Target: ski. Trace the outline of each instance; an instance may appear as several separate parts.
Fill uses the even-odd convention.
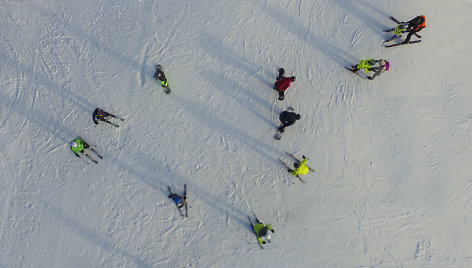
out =
[[[420,40],[416,40],[414,41],[409,41],[411,42],[404,44],[406,43],[401,43],[389,45],[384,46],[387,48],[403,45],[410,44],[418,43],[422,41]]]
[[[289,169],[291,170],[287,164],[282,160],[279,161],[287,168],[287,172],[288,170]],[[297,175],[298,176],[294,176],[296,177],[303,183],[305,183],[305,181]],[[292,175],[294,174],[291,174],[289,171],[290,175]]]
[[[100,119],[100,120],[105,122],[113,126],[118,128],[119,126],[119,125],[110,121],[106,119]]]
[[[124,118],[119,117],[113,114],[108,113],[110,114],[109,115],[113,118],[120,119],[118,120],[124,121]]]
[[[361,78],[365,79],[367,78],[363,77],[358,73],[352,69],[350,68],[352,67],[345,67],[347,70],[355,74]]]
[[[188,185],[184,184],[184,200],[186,201],[185,204],[185,217],[188,217],[188,210],[187,195],[187,186]]]
[[[89,148],[90,150],[94,152],[97,156],[98,157],[101,159],[103,159],[103,156],[101,155],[97,152],[96,152],[94,148],[90,147]]]
[[[84,152],[84,155],[88,157],[90,160],[96,164],[98,164],[98,161],[92,158],[91,156]]]
[[[172,199],[172,200],[175,204],[176,205],[179,212],[182,217],[184,217],[184,214],[181,208],[182,207],[178,207],[180,206]],[[175,193],[173,193],[171,188],[169,185],[168,188],[167,188],[171,196],[172,195]]]
[[[98,158],[99,157],[101,159],[103,159],[103,155],[102,157],[98,152],[94,150],[94,148],[89,145],[86,141],[79,136],[78,138],[82,140],[84,143],[84,144],[87,148],[84,149],[88,149],[96,154]],[[84,152],[84,154],[88,156],[90,159],[91,157],[89,155]],[[95,162],[96,160],[94,162],[96,163],[98,162]]]
[[[398,24],[402,24],[403,23],[399,21],[392,16],[390,16],[390,19]],[[421,36],[415,33],[413,34],[419,38],[421,38]]]
[[[299,162],[302,162],[296,158],[293,154],[287,152],[287,155],[291,156],[293,158]],[[315,171],[307,165],[305,164],[310,171]]]

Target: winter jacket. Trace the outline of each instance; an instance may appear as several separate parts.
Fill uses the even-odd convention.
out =
[[[276,81],[275,86],[274,86],[276,90],[281,91],[286,91],[289,87],[292,81],[292,78],[290,77],[284,77],[279,80]]]
[[[254,231],[256,234],[256,235],[258,242],[262,244],[263,242],[263,241],[261,237],[264,237],[269,229],[271,231],[273,232],[271,225],[265,225],[261,223],[256,223],[254,226]]]
[[[94,111],[93,115],[93,120],[95,124],[98,124],[98,120],[101,120],[110,115],[110,114],[103,110],[99,108],[96,108]]]
[[[294,112],[285,111],[280,114],[279,118],[283,125],[283,127],[286,127],[294,124],[297,120],[297,114]]]
[[[83,140],[79,139],[78,139],[73,140],[77,143],[77,147],[73,147],[71,146],[70,148],[72,152],[76,155],[78,155],[78,152],[82,152],[83,151],[85,146]]]
[[[303,159],[299,164],[298,168],[292,171],[290,171],[291,174],[296,176],[299,175],[306,175],[309,171],[308,167],[306,166],[307,160],[308,159],[304,158]]]

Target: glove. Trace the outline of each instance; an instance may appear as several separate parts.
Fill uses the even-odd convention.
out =
[[[266,244],[266,241],[263,241],[263,244]]]
[[[275,233],[275,230],[272,229],[272,231],[271,229],[272,233]]]
[[[75,156],[80,158],[81,157],[77,154],[75,154]]]

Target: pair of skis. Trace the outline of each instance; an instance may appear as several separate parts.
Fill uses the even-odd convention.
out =
[[[287,152],[286,154],[291,157],[298,162],[302,162],[292,154]],[[284,165],[287,170],[291,169],[281,158],[280,162]],[[302,183],[306,183],[306,181],[302,179],[299,175],[296,175],[296,176]],[[308,166],[306,165],[309,170],[313,172],[314,170]],[[289,173],[292,175],[294,174]]]
[[[248,219],[254,233],[256,237],[257,240],[257,234],[254,229],[254,226],[253,219],[249,216],[248,215]],[[252,213],[253,218],[255,218],[256,222],[256,223],[260,222],[257,216],[253,210]],[[257,241],[257,242],[262,250],[263,249],[264,249],[263,245]],[[269,241],[268,239],[267,242],[271,243],[270,239]]]
[[[77,137],[80,139],[86,144],[83,144],[87,147],[86,149],[88,149],[93,152],[95,153],[98,158],[103,159],[103,156],[101,155],[91,146],[83,139],[81,137]],[[97,164],[98,164],[98,161],[85,152],[85,149],[84,150],[83,154],[94,163]]]
[[[184,194],[182,198],[183,198],[184,202],[179,203],[175,203],[179,212],[182,217],[188,217],[188,205],[186,199],[187,201],[187,186],[188,185],[184,184]],[[172,192],[172,190],[171,186],[167,186],[169,187],[167,188],[171,196],[176,195],[176,194]],[[185,215],[182,209],[182,207],[185,208]]]
[[[408,44],[412,44],[421,42],[421,40],[414,40],[416,41],[411,41],[407,43],[400,43],[388,45],[385,45],[386,48],[389,48],[402,45]],[[391,15],[390,19],[398,24],[402,24],[403,23],[399,21],[392,16]],[[421,38],[421,36],[415,33],[414,34],[415,36],[419,38]],[[385,43],[390,41],[396,39],[395,37],[394,39],[386,40]],[[383,32],[389,32],[387,31],[389,30],[385,31]]]
[[[102,118],[103,119],[99,119],[99,120],[107,123],[113,126],[118,128],[119,126],[119,125],[106,119]],[[124,118],[119,117],[115,115],[109,113],[109,116],[113,118],[119,119],[120,121],[124,121]]]

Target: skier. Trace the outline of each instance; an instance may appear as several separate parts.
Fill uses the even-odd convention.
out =
[[[171,193],[168,197],[169,198],[171,198],[176,204],[179,210],[187,204],[187,200],[186,196],[181,196],[175,193]]]
[[[384,71],[388,71],[390,67],[390,63],[387,61],[382,59],[376,60],[370,59],[366,59],[368,60],[360,60],[359,64],[350,67],[352,72],[357,73],[360,69],[366,69],[367,79],[372,80],[374,80],[377,76],[381,75]],[[371,71],[375,73],[371,76],[368,76],[368,73]]]
[[[391,17],[391,19],[400,24],[397,27],[387,30],[384,31],[387,32],[393,31],[394,35],[393,37],[388,40],[384,41],[387,42],[396,39],[402,36],[402,34],[408,32],[408,34],[405,40],[402,44],[408,44],[412,36],[415,35],[420,38],[421,38],[417,33],[426,27],[425,19],[425,15],[420,15],[411,20],[407,22],[400,22],[395,19],[396,18]]]
[[[282,124],[278,129],[279,132],[283,133],[286,126],[287,127],[293,125],[297,120],[301,119],[301,115],[294,112],[293,113],[293,109],[289,109],[285,111],[284,111],[280,114],[279,118]]]
[[[78,137],[70,142],[70,148],[72,152],[73,152],[75,156],[80,157],[79,152],[86,156],[93,162],[98,165],[98,161],[92,158],[85,150],[86,149],[87,149],[95,153],[98,158],[103,159],[103,156],[101,155],[97,152],[86,142],[80,137]]]
[[[295,170],[289,169],[288,170],[291,174],[300,178],[299,175],[306,175],[309,171],[309,169],[307,165],[306,164],[308,160],[303,154],[303,159],[304,160],[295,162],[294,164]]]
[[[296,80],[295,76],[289,77],[284,77],[285,70],[282,68],[279,69],[279,74],[274,85],[274,90],[277,90],[279,94],[279,100],[284,100],[284,95],[287,89],[289,88],[290,84]]]
[[[394,36],[384,42],[388,42],[401,37],[406,31],[407,33],[408,22],[404,22],[391,29],[383,31],[386,32],[393,32]]]
[[[110,113],[107,112],[99,108],[96,108],[93,113],[92,117],[95,124],[99,124],[97,120],[104,121],[106,120],[106,117],[110,116]]]
[[[419,15],[421,16],[418,16],[408,22],[408,26],[406,29],[406,30],[408,33],[407,37],[403,43],[404,44],[408,44],[412,35],[413,35],[420,31],[424,28],[426,27],[425,18],[425,16],[423,15]]]
[[[262,237],[263,238],[269,242],[271,237],[270,233],[268,232],[269,230],[273,233],[275,233],[274,229],[272,228],[270,224],[266,225],[264,225],[257,217],[256,219],[256,224],[254,225],[251,223],[252,226],[256,235],[257,241],[258,239],[259,244],[266,244],[266,241],[263,241]]]
[[[89,148],[89,146],[84,140],[79,137],[80,138],[74,139],[74,140],[70,142],[70,147],[71,151],[76,155],[74,156],[80,157],[79,152],[83,154],[86,154],[85,149]]]

